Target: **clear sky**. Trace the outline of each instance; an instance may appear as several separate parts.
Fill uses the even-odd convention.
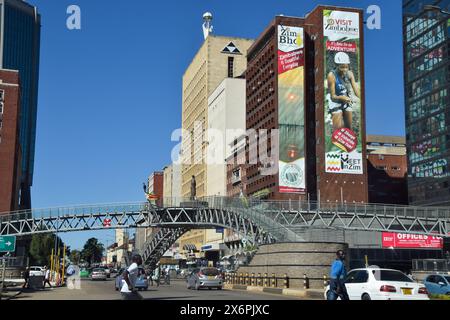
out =
[[[170,140],[172,131],[181,127],[181,93],[182,75],[203,41],[202,27],[202,14],[208,10],[214,14],[214,34],[256,39],[275,15],[303,16],[319,4],[338,5],[365,8],[375,3],[382,8],[382,30],[365,30],[367,122],[368,134],[404,135],[404,116],[401,0],[344,1],[256,0],[186,0],[164,1],[131,0],[125,1],[95,0],[29,0],[38,7],[42,17],[41,54],[35,172],[32,193],[33,207],[37,208],[83,204],[143,201],[142,184],[150,173],[170,163],[171,150],[177,143]],[[69,233],[61,237],[74,248],[81,247],[89,236],[96,236],[106,244],[106,240],[112,240],[112,232],[92,233]],[[81,8],[82,30],[71,31],[66,28],[67,6],[75,4]]]

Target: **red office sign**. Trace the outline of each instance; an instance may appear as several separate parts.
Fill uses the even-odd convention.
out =
[[[423,235],[412,234],[394,233],[382,233],[382,244],[383,248],[419,248],[442,249],[443,247],[443,238],[439,237]]]

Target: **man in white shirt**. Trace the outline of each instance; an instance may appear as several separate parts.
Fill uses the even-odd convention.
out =
[[[121,290],[122,300],[141,300],[142,296],[139,294],[135,288],[136,281],[138,277],[139,270],[139,266],[142,265],[142,257],[139,255],[134,255],[132,259],[132,263],[127,270],[123,271],[123,277]]]
[[[44,276],[44,281],[43,286],[45,290],[45,285],[48,284],[52,289],[52,286],[50,282],[50,271],[47,267],[46,265],[44,268],[45,271]]]

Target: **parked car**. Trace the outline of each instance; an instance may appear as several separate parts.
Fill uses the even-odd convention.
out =
[[[424,283],[427,289],[430,294],[443,295],[450,295],[450,276],[448,275],[439,275],[435,274],[437,275],[429,275],[425,278]]]
[[[31,266],[30,269],[30,276],[45,276],[45,271],[44,267],[38,266]]]
[[[107,267],[105,268],[104,269],[106,273],[108,279],[109,278],[111,277],[111,270]]]
[[[221,272],[217,268],[209,267],[204,267],[206,268],[195,269],[188,275],[187,280],[187,289],[194,289],[199,290],[202,288],[207,288],[211,290],[212,288],[216,288],[219,290],[221,290],[223,286],[223,278]]]
[[[148,282],[148,277],[144,269],[143,268],[139,268],[139,272],[138,277],[135,284],[135,288],[139,290],[148,290],[149,283]],[[123,282],[123,272],[127,269],[120,269],[118,274],[115,280],[115,290],[118,291],[121,289]]]
[[[91,276],[91,280],[102,280],[106,281],[107,279],[107,274],[104,268],[94,268],[92,271]]]
[[[387,269],[383,269],[376,267],[370,267],[368,268],[354,269],[349,272],[345,280],[345,284],[350,300],[429,300],[427,288],[423,285],[415,282],[405,274],[397,270]],[[326,300],[330,289],[328,285],[324,295]]]
[[[80,278],[89,278],[91,273],[91,271],[87,268],[82,268],[80,271]]]

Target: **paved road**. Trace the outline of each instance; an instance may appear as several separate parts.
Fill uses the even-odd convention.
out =
[[[198,291],[194,290],[187,290],[185,281],[172,281],[170,285],[165,285],[149,287],[148,291],[141,291],[140,294],[147,300],[298,300],[298,298],[290,297],[282,295],[262,293],[255,293],[246,291],[224,290],[211,290],[203,289]],[[120,293],[114,290],[114,278],[107,281],[96,281],[82,280],[80,290],[70,290],[66,287],[62,288],[56,288],[51,290],[47,288],[45,291],[29,292],[23,292],[18,298],[18,300],[121,300]]]

